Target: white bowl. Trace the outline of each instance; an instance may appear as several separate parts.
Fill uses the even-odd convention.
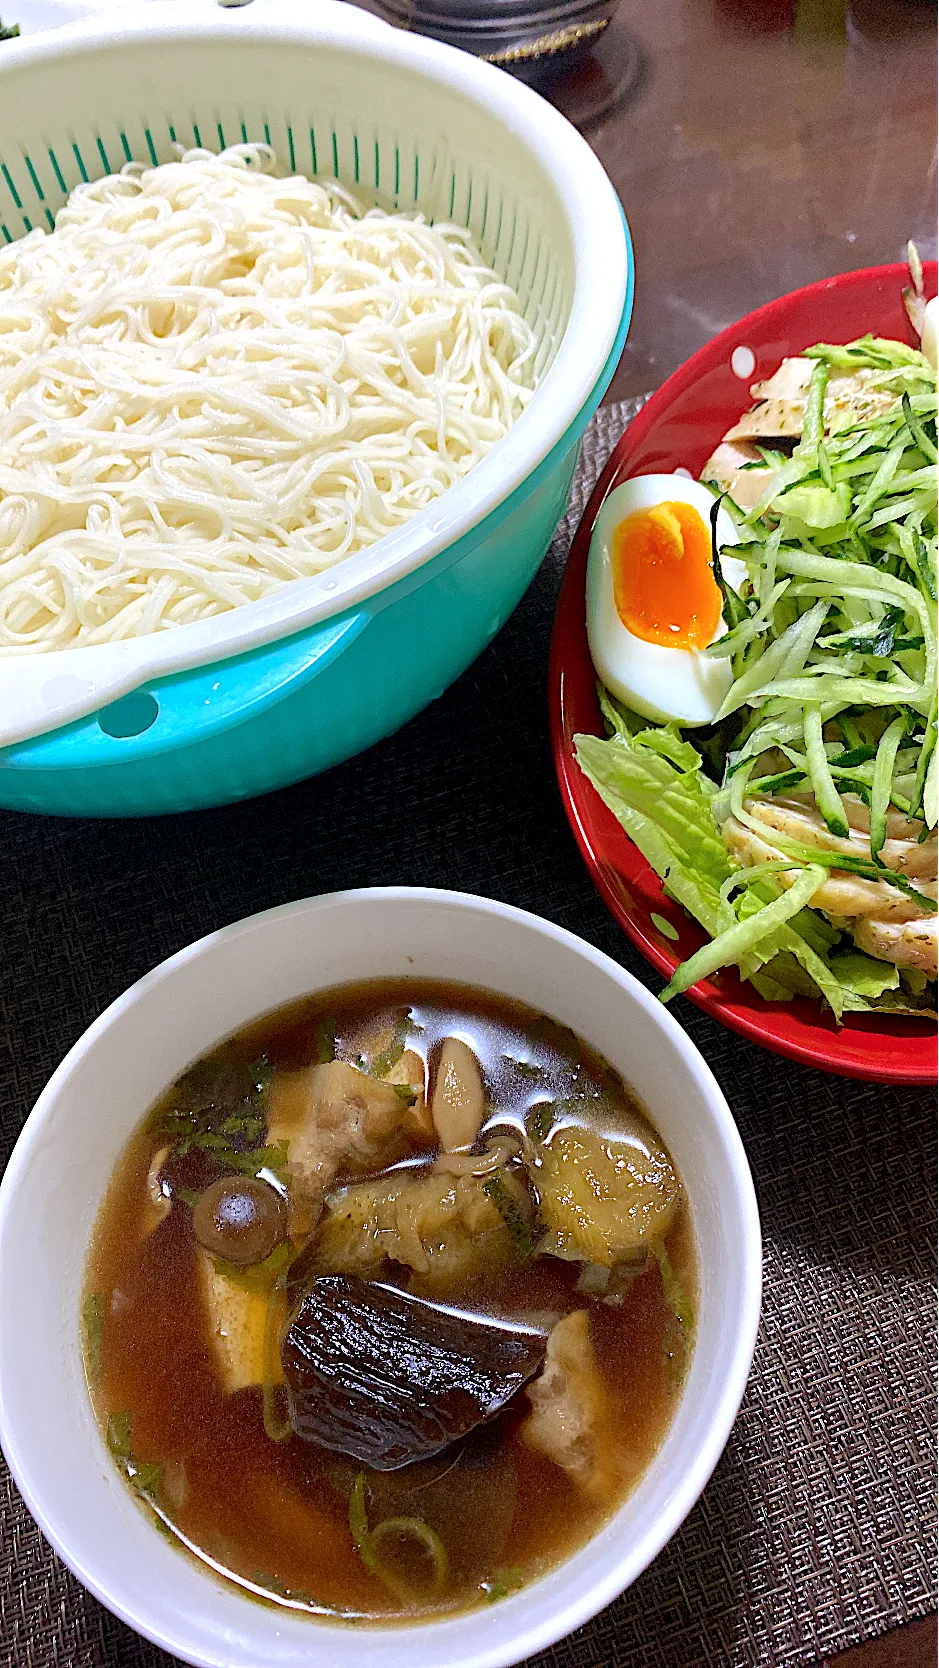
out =
[[[637,1578],[691,1510],[724,1447],[743,1393],[756,1337],[760,1301],[761,1245],[756,1201],[744,1151],[726,1102],[707,1066],[673,1017],[615,962],[569,933],[526,912],[469,895],[409,887],[345,892],[293,903],[232,925],[174,955],[126,992],[90,1027],[54,1073],[22,1132],[0,1188],[0,1440],[19,1488],[44,1534],[82,1582],[113,1612],[160,1646],[203,1668],[331,1668],[349,1649],[374,1668],[505,1668],[579,1627]],[[685,1182],[699,1254],[700,1296],[696,1343],[685,1392],[662,1446],[636,1490],[592,1541],[541,1580],[491,1608],[414,1627],[357,1627],[316,1621],[255,1604],[166,1543],[119,1478],[92,1415],[82,1370],[78,1324],[82,1267],[93,1223],[117,1157],[149,1105],[188,1064],[242,1024],[291,999],[348,980],[410,974],[471,982],[523,1001],[569,1025],[617,1068],[647,1106]]]

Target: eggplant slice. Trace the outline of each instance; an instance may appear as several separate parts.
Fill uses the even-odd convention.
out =
[[[327,1275],[316,1280],[304,1296],[283,1341],[282,1356],[291,1424],[298,1437],[347,1455],[378,1471],[392,1471],[435,1455],[499,1413],[543,1365],[546,1336],[533,1329],[507,1325],[435,1305],[390,1286],[347,1276]]]

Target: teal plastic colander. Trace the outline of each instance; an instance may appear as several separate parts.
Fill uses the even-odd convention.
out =
[[[633,293],[629,234],[613,189],[585,142],[541,99],[506,75],[456,51],[389,28],[346,5],[255,2],[238,10],[159,11],[128,26],[88,24],[5,45],[0,65],[0,238],[10,242],[37,228],[49,228],[71,188],[131,161],[172,160],[178,143],[213,149],[257,139],[273,146],[284,164],[309,176],[334,177],[393,204],[469,226],[491,265],[519,292],[537,341],[538,394],[508,436],[459,484],[405,526],[324,574],[213,620],[119,644],[0,661],[0,805],[74,815],[140,815],[216,804],[262,792],[335,764],[397,728],[458,676],[506,619],[534,575],[564,507],[583,429],[608,384],[625,339]]]

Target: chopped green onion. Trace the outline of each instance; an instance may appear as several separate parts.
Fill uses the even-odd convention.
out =
[[[439,1596],[445,1586],[449,1567],[446,1549],[439,1535],[423,1519],[416,1517],[395,1517],[381,1521],[369,1535],[374,1572],[401,1601],[424,1600]],[[415,1549],[426,1565],[423,1571],[413,1569]],[[408,1542],[411,1547],[403,1559],[400,1554],[408,1549]]]

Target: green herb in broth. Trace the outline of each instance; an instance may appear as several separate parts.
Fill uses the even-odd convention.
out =
[[[104,1311],[104,1298],[98,1293],[90,1293],[85,1298],[82,1305],[82,1328],[84,1359],[87,1374],[92,1381],[96,1381],[100,1376],[102,1355]]]
[[[422,1028],[414,1019],[410,1009],[399,1018],[395,1027],[391,1043],[385,1048],[370,1058],[360,1056],[360,1067],[374,1077],[383,1078],[397,1065],[405,1051],[409,1037],[419,1034]]]
[[[562,1059],[577,1067],[583,1065],[583,1046],[574,1032],[568,1027],[548,1016],[541,1014],[527,1030],[527,1039],[534,1045],[545,1045]]]
[[[253,1584],[264,1589],[275,1596],[285,1598],[292,1597],[297,1598],[301,1596],[291,1592],[279,1578],[261,1571],[253,1571],[249,1578]],[[304,1599],[308,1596],[303,1594]]]
[[[597,1084],[583,1084],[572,1093],[559,1098],[555,1103],[555,1111],[563,1118],[578,1121],[585,1120],[590,1121],[591,1114],[595,1114],[603,1110],[605,1103],[604,1091]]]
[[[113,1457],[122,1460],[130,1460],[132,1452],[131,1444],[132,1422],[132,1414],[127,1410],[112,1413],[108,1418],[106,1432],[107,1445]]]
[[[344,1615],[341,1610],[318,1603],[310,1593],[303,1588],[289,1587],[276,1576],[261,1570],[254,1570],[247,1579],[252,1587],[263,1591],[249,1592],[249,1596],[259,1599],[263,1602],[267,1599],[280,1602],[281,1606],[287,1605],[294,1609],[301,1608],[319,1615]],[[359,1619],[354,1616],[344,1616],[345,1621],[351,1623]]]
[[[227,1169],[251,1177],[258,1176],[263,1170],[267,1170],[283,1181],[288,1158],[288,1144],[282,1141],[270,1146],[265,1145],[243,1151],[235,1149],[222,1137],[210,1132],[205,1132],[182,1144],[178,1150],[183,1154],[195,1146],[206,1152]]]
[[[111,1414],[107,1422],[106,1433],[107,1446],[133,1491],[144,1498],[159,1501],[163,1485],[164,1467],[160,1464],[135,1458],[132,1441],[132,1414],[125,1409]]]
[[[116,1465],[180,1547],[225,1571],[262,1602],[369,1620],[423,1618],[496,1602],[583,1544],[615,1509],[662,1439],[687,1367],[694,1316],[695,1269],[679,1188],[658,1232],[665,1257],[628,1254],[605,1228],[609,1269],[591,1264],[568,1234],[563,1260],[554,1254],[541,1216],[556,1138],[573,1129],[633,1129],[643,1116],[616,1075],[566,1028],[485,993],[416,980],[338,990],[260,1022],[188,1073],[160,1103],[114,1183],[115,1211],[102,1213],[89,1263],[83,1321],[89,1366],[96,1353],[84,1320],[98,1294],[120,1288],[122,1303],[100,1330],[100,1377],[92,1386],[98,1412],[129,1402],[146,1422],[148,1445],[164,1463],[136,1458],[130,1414],[112,1415],[109,1438]],[[523,1387],[480,1437],[430,1460],[382,1473],[297,1432],[281,1342],[310,1285],[343,1269],[359,1280],[382,1282],[511,1329],[516,1320],[544,1315],[544,1337],[561,1317],[579,1321],[575,1382],[591,1381],[609,1412],[613,1451],[628,1443],[631,1461],[596,1499],[582,1492],[564,1454],[528,1445],[534,1404]],[[277,1158],[286,1225],[273,1251],[242,1263],[228,1262],[195,1236],[189,1204],[206,1213],[220,1167],[231,1165],[231,1196],[260,1156]],[[484,1124],[471,1151],[440,1154],[429,1117],[441,1045],[453,1035],[468,1039],[484,1081]],[[171,1139],[171,1198],[155,1232],[145,1181]],[[423,1082],[383,1085],[375,1066],[392,1072],[406,1045],[423,1059]],[[344,1198],[350,1201],[342,1265],[324,1256]],[[424,1245],[448,1247],[427,1291]],[[223,1547],[203,1527],[221,1511],[227,1524]],[[324,1095],[349,1095],[348,1105],[326,1106],[322,1132],[315,1126]],[[384,1044],[364,1065],[361,1039],[370,1035]],[[335,1074],[321,1072],[333,1050],[344,1068]],[[305,1175],[321,1190],[304,1208]],[[289,1148],[270,1137],[289,1133]]]
[[[480,1582],[480,1590],[489,1604],[495,1603],[518,1591],[525,1583],[525,1572],[520,1569],[505,1569],[491,1579]]]
[[[554,1103],[547,1101],[538,1102],[527,1110],[525,1121],[526,1130],[532,1142],[539,1144],[545,1141],[555,1121],[555,1108]]]
[[[515,1255],[523,1262],[533,1257],[536,1234],[531,1220],[526,1220],[519,1199],[501,1174],[497,1173],[483,1180],[483,1189],[495,1205],[507,1227]]]
[[[521,1075],[535,1079],[541,1078],[543,1074],[543,1069],[537,1062],[516,1058],[510,1055],[502,1056],[512,1068]]]
[[[675,1274],[663,1243],[657,1241],[653,1246],[653,1251],[660,1269],[664,1296],[666,1304],[687,1334],[692,1332],[694,1324],[694,1313],[688,1297],[681,1282]]]
[[[195,1149],[206,1154],[225,1170],[254,1177],[266,1168],[282,1179],[287,1160],[286,1144],[265,1145],[268,1091],[272,1074],[269,1062],[263,1057],[245,1065],[223,1060],[199,1062],[180,1078],[151,1119],[152,1133],[170,1140],[176,1153],[183,1157]]]

